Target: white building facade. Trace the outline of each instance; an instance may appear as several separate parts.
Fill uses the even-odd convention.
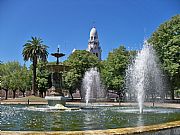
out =
[[[98,34],[96,29],[97,28],[93,27],[90,32],[90,36],[88,42],[88,46],[87,51],[88,51],[97,56],[100,61],[101,59],[101,52],[102,52],[101,48],[99,44]]]

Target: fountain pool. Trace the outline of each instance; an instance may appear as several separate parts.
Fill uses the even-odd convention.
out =
[[[135,107],[122,107],[94,106],[93,108],[89,109],[74,110],[70,111],[69,110],[65,111],[55,110],[45,105],[28,106],[24,105],[0,105],[1,115],[1,127],[0,125],[2,131],[60,131],[75,131],[92,130],[107,129],[111,129],[125,127],[134,127],[147,125],[151,125],[168,122],[180,120],[180,109],[161,108],[151,107],[145,107],[142,115],[139,113],[139,109]],[[75,106],[67,106],[71,108]]]

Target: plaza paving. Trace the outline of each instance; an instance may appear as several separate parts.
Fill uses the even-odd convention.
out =
[[[92,103],[98,105],[99,103],[99,105],[101,104],[111,106],[135,106],[139,105],[135,102],[121,102],[123,103],[115,102],[100,102],[96,103]],[[28,98],[24,99],[18,98],[20,99],[14,99],[2,100],[1,99],[0,104],[28,104]],[[176,108],[180,108],[180,104],[178,103],[157,103],[159,102],[155,103],[154,102],[154,106],[159,107],[163,107]],[[29,104],[33,105],[37,105],[40,104],[44,105],[48,104],[46,100],[44,99],[42,99],[38,97],[36,98],[30,98],[29,103]],[[80,106],[86,103],[80,102],[66,102],[67,105],[75,105]],[[152,106],[153,106],[153,103],[151,102],[145,102],[144,105],[149,107]]]

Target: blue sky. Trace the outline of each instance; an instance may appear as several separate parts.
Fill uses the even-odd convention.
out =
[[[79,49],[86,49],[87,47],[90,30],[94,24],[97,29],[102,50],[102,60],[106,59],[108,55],[108,52],[122,44],[126,46],[129,49],[141,49],[144,38],[149,38],[159,25],[173,16],[180,13],[180,0],[0,0],[0,60],[4,62],[17,60],[22,64],[24,63],[22,55],[23,45],[33,36],[41,37],[45,44],[49,46],[49,53],[55,52],[59,43],[60,47],[60,50],[67,55],[61,60],[65,60],[71,53],[74,48]],[[56,60],[50,54],[47,60],[52,61]]]

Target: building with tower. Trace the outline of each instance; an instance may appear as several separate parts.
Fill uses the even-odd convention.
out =
[[[99,42],[98,35],[97,31],[95,27],[93,27],[90,32],[90,36],[88,42],[88,46],[87,51],[88,51],[97,56],[100,61],[101,59],[101,53],[102,51],[100,45],[99,47]]]

